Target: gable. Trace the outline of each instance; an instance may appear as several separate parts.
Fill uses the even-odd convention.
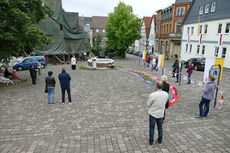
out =
[[[221,19],[230,18],[230,0],[194,0],[190,8],[188,13],[187,14],[183,23],[183,24],[187,24],[196,23],[198,22],[198,18],[201,5],[202,7],[203,5],[203,14],[200,15],[200,22],[204,22],[213,20],[217,20]],[[211,12],[211,8],[212,2],[216,2],[215,11],[213,12]],[[209,9],[208,13],[205,13],[205,8],[206,4],[209,4]]]

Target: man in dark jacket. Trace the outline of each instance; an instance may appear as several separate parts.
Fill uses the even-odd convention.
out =
[[[65,101],[65,90],[67,90],[69,103],[71,103],[71,97],[70,88],[70,84],[71,78],[69,74],[67,73],[66,72],[65,68],[62,68],[62,73],[60,73],[58,77],[60,82],[62,93],[62,102],[64,105]]]
[[[30,75],[32,79],[32,84],[36,84],[37,72],[34,68],[33,64],[32,66],[31,64],[30,68],[29,72],[30,70]]]

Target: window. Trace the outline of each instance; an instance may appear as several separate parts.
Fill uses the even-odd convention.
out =
[[[193,36],[194,31],[194,27],[191,27],[191,33]]]
[[[202,32],[202,25],[200,25],[199,33],[201,34]]]
[[[28,58],[24,60],[23,63],[30,63],[32,61],[30,60],[32,59]]]
[[[177,8],[177,11],[176,16],[180,16],[180,8]]]
[[[192,44],[190,44],[190,54],[192,51]]]
[[[105,33],[105,30],[103,28],[102,32]]]
[[[187,27],[187,35],[189,35],[190,27]]]
[[[215,50],[214,57],[218,57],[219,49],[219,47],[215,47]]]
[[[96,32],[99,32],[99,29],[96,29]]]
[[[185,8],[181,8],[181,15],[183,16],[185,13]]]
[[[183,16],[185,13],[185,8],[183,7],[181,8],[177,8],[176,16]]]
[[[210,4],[208,2],[205,6],[205,14],[209,13]]]
[[[205,51],[205,46],[203,44],[202,49],[202,55],[204,55]]]
[[[161,42],[161,54],[162,54],[164,49],[163,42],[162,40]]]
[[[197,48],[197,54],[199,54],[200,49],[200,45],[198,45]]]
[[[227,48],[224,47],[222,52],[222,56],[220,57],[225,58],[226,54]]]
[[[188,44],[186,44],[186,51],[185,52],[189,51],[188,50]]]
[[[222,24],[219,24],[218,27],[218,33],[221,33],[222,29]]]
[[[207,34],[208,26],[209,25],[205,25],[204,33]]]
[[[167,56],[168,52],[168,41],[166,41],[166,51],[165,53]]]
[[[203,6],[200,6],[199,13],[199,15],[202,15],[203,13]]]
[[[230,29],[230,23],[227,23],[226,26],[225,33],[229,33]]]
[[[211,12],[215,12],[216,4],[216,2],[212,2],[211,5]]]

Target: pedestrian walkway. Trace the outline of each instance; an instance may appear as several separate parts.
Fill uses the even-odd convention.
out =
[[[201,97],[201,89],[204,88],[196,85],[187,85],[185,80],[180,85],[176,84],[174,78],[169,78],[169,83],[174,84],[178,91],[179,99],[177,103],[167,110],[166,115],[166,120],[163,125],[164,131],[163,145],[148,146],[148,128],[149,130],[148,115],[146,104],[149,94],[156,89],[151,85],[146,84],[135,76],[121,71],[107,70],[109,71],[89,71],[71,70],[71,65],[65,65],[66,70],[72,77],[71,84],[72,104],[61,104],[61,91],[57,76],[60,73],[63,66],[48,66],[38,78],[36,86],[28,84],[24,87],[18,88],[17,85],[13,88],[0,88],[0,153],[7,153],[15,152],[22,153],[59,153],[69,153],[80,152],[85,153],[130,152],[138,153],[145,152],[192,152],[230,152],[230,105],[228,102],[230,98],[228,94],[230,81],[230,71],[223,72],[223,80],[220,85],[225,95],[225,101],[222,110],[216,111],[212,107],[208,117],[202,120],[193,118],[198,114],[198,107]],[[45,86],[45,75],[50,70],[54,72],[53,76],[56,78],[57,83],[55,91],[55,105],[48,105],[47,100],[47,96],[44,92]],[[161,71],[151,72],[149,68],[144,68],[142,63],[135,56],[129,55],[126,60],[118,60],[114,62],[126,68],[130,68],[147,72],[159,77],[161,76]],[[194,71],[192,78],[197,79],[202,79],[202,72]],[[166,61],[166,69],[170,70],[173,61]],[[24,78],[29,77],[29,73],[25,72]],[[85,63],[81,62],[76,67]],[[210,105],[213,106],[213,100]]]

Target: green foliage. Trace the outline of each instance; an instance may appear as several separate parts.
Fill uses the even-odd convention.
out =
[[[118,6],[114,8],[114,13],[109,13],[109,18],[107,22],[106,27],[107,40],[106,42],[109,49],[116,52],[118,56],[125,56],[125,53],[129,46],[131,46],[135,41],[136,40],[141,38],[141,36],[139,32],[141,27],[141,21],[137,16],[133,14],[133,10],[132,7],[122,2],[119,2]]]
[[[51,9],[46,5],[42,5],[42,0],[1,0],[0,3],[0,57],[0,61],[9,59],[12,55],[16,57],[31,53],[34,47],[43,45],[45,43],[49,43],[50,41],[46,36],[44,32],[36,27],[35,24],[39,23],[43,19],[44,19],[47,14],[51,16],[52,12]]]
[[[92,40],[93,46],[91,49],[94,54],[97,55],[98,55],[98,52],[102,50],[102,35],[100,34],[95,35],[97,36],[93,36]]]

